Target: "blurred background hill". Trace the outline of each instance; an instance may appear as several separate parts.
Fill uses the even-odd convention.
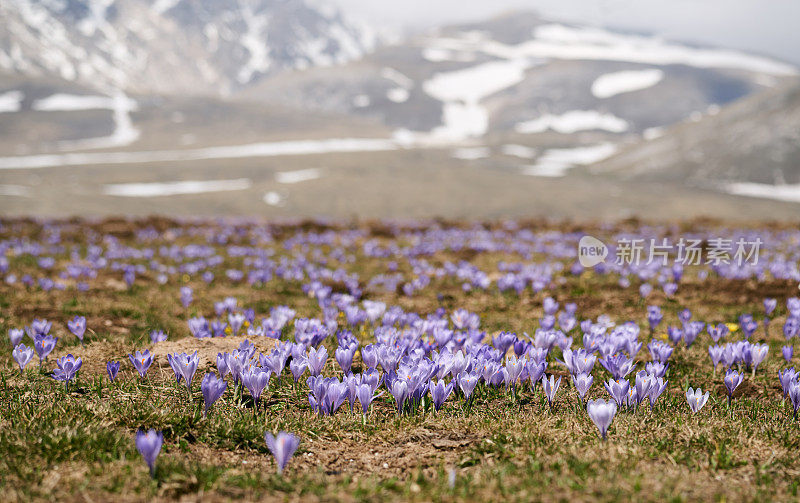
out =
[[[0,212],[5,214],[82,215],[122,214],[410,217],[440,216],[457,217],[549,216],[559,218],[675,218],[701,215],[745,219],[796,219],[800,212],[800,81],[796,64],[754,52],[664,38],[656,34],[551,18],[545,13],[514,11],[470,21],[402,32],[371,25],[335,5],[319,1],[247,0],[8,0],[0,3]]]

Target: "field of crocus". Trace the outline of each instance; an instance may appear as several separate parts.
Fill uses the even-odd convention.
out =
[[[522,221],[490,222],[371,222],[204,220],[153,219],[141,220],[0,220],[0,439],[0,491],[3,501],[90,501],[191,500],[542,501],[579,500],[707,501],[798,500],[800,424],[796,419],[800,390],[794,352],[800,326],[800,227],[767,225],[738,228],[704,221],[654,225],[634,221],[586,225]],[[579,240],[586,234],[608,243],[695,240],[703,259],[689,265],[680,251],[628,260],[613,245],[606,261],[587,268],[578,261]],[[719,256],[719,240],[736,241],[760,242],[759,254],[742,263]]]

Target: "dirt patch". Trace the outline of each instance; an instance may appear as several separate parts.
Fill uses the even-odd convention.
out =
[[[422,429],[404,433],[403,437],[365,440],[359,434],[345,434],[346,438],[335,440],[303,438],[297,454],[291,461],[291,470],[302,472],[324,471],[326,475],[341,476],[368,476],[397,477],[403,479],[419,471],[433,473],[442,466],[455,466],[466,452],[482,441],[477,436],[445,431],[433,431]],[[253,451],[241,450],[232,451],[212,448],[202,444],[195,444],[188,455],[192,459],[208,463],[220,463],[230,466],[239,465],[249,470],[271,471],[276,469],[270,454]]]
[[[192,354],[197,350],[199,359],[198,372],[216,368],[216,358],[218,353],[231,351],[238,348],[241,343],[248,339],[255,346],[257,352],[267,354],[275,348],[277,341],[266,337],[229,336],[217,338],[202,338],[186,337],[178,340],[161,342],[136,349],[142,351],[148,348],[154,356],[153,369],[166,370],[170,369],[167,359],[167,354],[178,353]],[[67,354],[72,354],[83,359],[82,371],[83,375],[105,375],[107,361],[121,361],[123,369],[131,366],[128,356],[135,350],[119,342],[98,341],[82,346],[75,346],[54,351],[48,360],[53,366],[56,359]]]

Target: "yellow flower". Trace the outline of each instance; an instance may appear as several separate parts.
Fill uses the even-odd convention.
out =
[[[226,335],[230,335],[232,334],[232,330],[231,327],[227,326],[225,329],[225,331]]]
[[[725,323],[726,327],[728,328],[731,333],[736,331],[739,329],[739,325],[735,323]]]
[[[668,339],[668,334],[666,333],[662,333],[657,336],[659,339],[666,340]]]

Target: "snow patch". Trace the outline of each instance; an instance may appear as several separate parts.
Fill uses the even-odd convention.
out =
[[[464,148],[459,148],[452,151],[451,156],[454,158],[462,160],[475,160],[489,157],[491,153],[490,149],[486,147],[462,147]]]
[[[16,112],[20,110],[22,102],[24,98],[24,94],[20,91],[13,90],[0,94],[0,113]]]
[[[194,149],[124,152],[45,154],[41,155],[0,157],[0,169],[34,169],[38,168],[108,164],[113,165],[165,162],[194,161],[198,160],[250,158],[352,152],[370,152],[396,150],[400,147],[397,142],[386,139],[356,138],[342,138],[342,139],[308,140],[257,143],[233,146],[211,147]]]
[[[46,98],[35,101],[32,105],[32,110],[49,112],[58,111],[71,111],[94,110],[114,110],[115,106],[114,98],[104,96],[82,95],[61,94],[54,94]]]
[[[286,197],[278,192],[276,191],[270,191],[265,193],[262,199],[268,205],[277,207],[285,204]]]
[[[106,195],[122,197],[145,197],[143,198],[219,192],[246,190],[252,186],[252,180],[242,178],[241,179],[167,182],[147,183],[129,183],[104,185],[102,192]]]
[[[776,185],[747,182],[729,183],[726,188],[726,192],[733,195],[770,199],[779,201],[800,203],[800,184],[794,184]]]
[[[536,119],[519,123],[515,127],[516,131],[523,134],[530,134],[539,133],[549,130],[564,134],[571,134],[579,131],[596,130],[602,130],[617,133],[621,133],[627,130],[629,126],[626,121],[611,114],[603,114],[597,111],[585,110],[574,110],[561,115],[546,114]]]
[[[181,0],[156,0],[150,9],[157,14],[162,14],[168,11],[177,5]]]
[[[387,98],[391,101],[395,103],[404,103],[409,99],[410,95],[409,91],[407,89],[400,87],[394,88],[387,91]]]
[[[545,177],[561,177],[565,175],[569,169],[577,166],[588,165],[602,160],[614,154],[616,150],[616,146],[610,143],[605,143],[592,146],[558,149],[549,149],[538,159],[534,165],[528,166],[523,169],[522,173],[526,175]]]
[[[108,105],[113,112],[113,117],[115,125],[115,129],[110,136],[60,142],[59,147],[63,150],[82,150],[103,149],[127,146],[135,142],[140,137],[140,131],[134,127],[130,114],[139,108],[137,103],[120,92],[116,92],[109,103],[101,102],[100,97],[89,97],[95,99],[91,100],[79,96],[53,95],[59,98],[52,103],[46,105],[52,107],[47,111],[60,110],[84,110],[88,108],[63,108],[79,106],[96,108],[101,105]],[[44,100],[39,100],[40,107]]]
[[[480,52],[492,56],[510,60],[524,58],[547,58],[551,59],[619,61],[653,65],[681,64],[701,68],[726,68],[747,70],[772,75],[798,75],[798,69],[792,65],[766,58],[731,50],[695,48],[667,42],[659,38],[615,33],[599,28],[569,27],[558,23],[536,26],[533,39],[514,46],[465,34],[450,38],[442,37],[429,40],[427,46],[442,51]]]
[[[536,149],[529,147],[521,145],[513,144],[506,144],[501,147],[501,153],[505,155],[528,159],[531,159],[535,157],[537,153]]]
[[[522,59],[507,61],[495,61],[452,72],[439,73],[423,83],[423,89],[430,96],[443,102],[443,124],[430,133],[435,137],[456,141],[484,135],[488,131],[489,115],[488,110],[480,104],[483,99],[519,83],[524,79],[526,70],[532,66],[530,61]]]
[[[322,175],[322,171],[317,168],[309,168],[300,170],[279,172],[275,173],[275,182],[283,184],[295,184],[320,178]]]
[[[622,71],[604,74],[596,79],[591,86],[591,91],[594,96],[602,99],[611,97],[616,95],[645,89],[656,85],[663,79],[664,75],[663,71],[659,69],[647,69],[645,70],[636,70]]]
[[[250,6],[248,5],[242,8],[242,15],[246,28],[246,32],[241,36],[240,43],[249,52],[249,59],[245,65],[239,70],[237,77],[238,83],[245,84],[251,81],[255,75],[265,73],[270,69],[272,62],[269,55],[270,48],[265,35],[268,24],[268,18],[264,15],[258,16],[254,14]]]
[[[461,62],[473,62],[476,58],[475,54],[471,52],[455,51],[434,47],[427,47],[423,49],[422,54],[423,58],[431,62],[435,62],[435,63],[448,61]]]

